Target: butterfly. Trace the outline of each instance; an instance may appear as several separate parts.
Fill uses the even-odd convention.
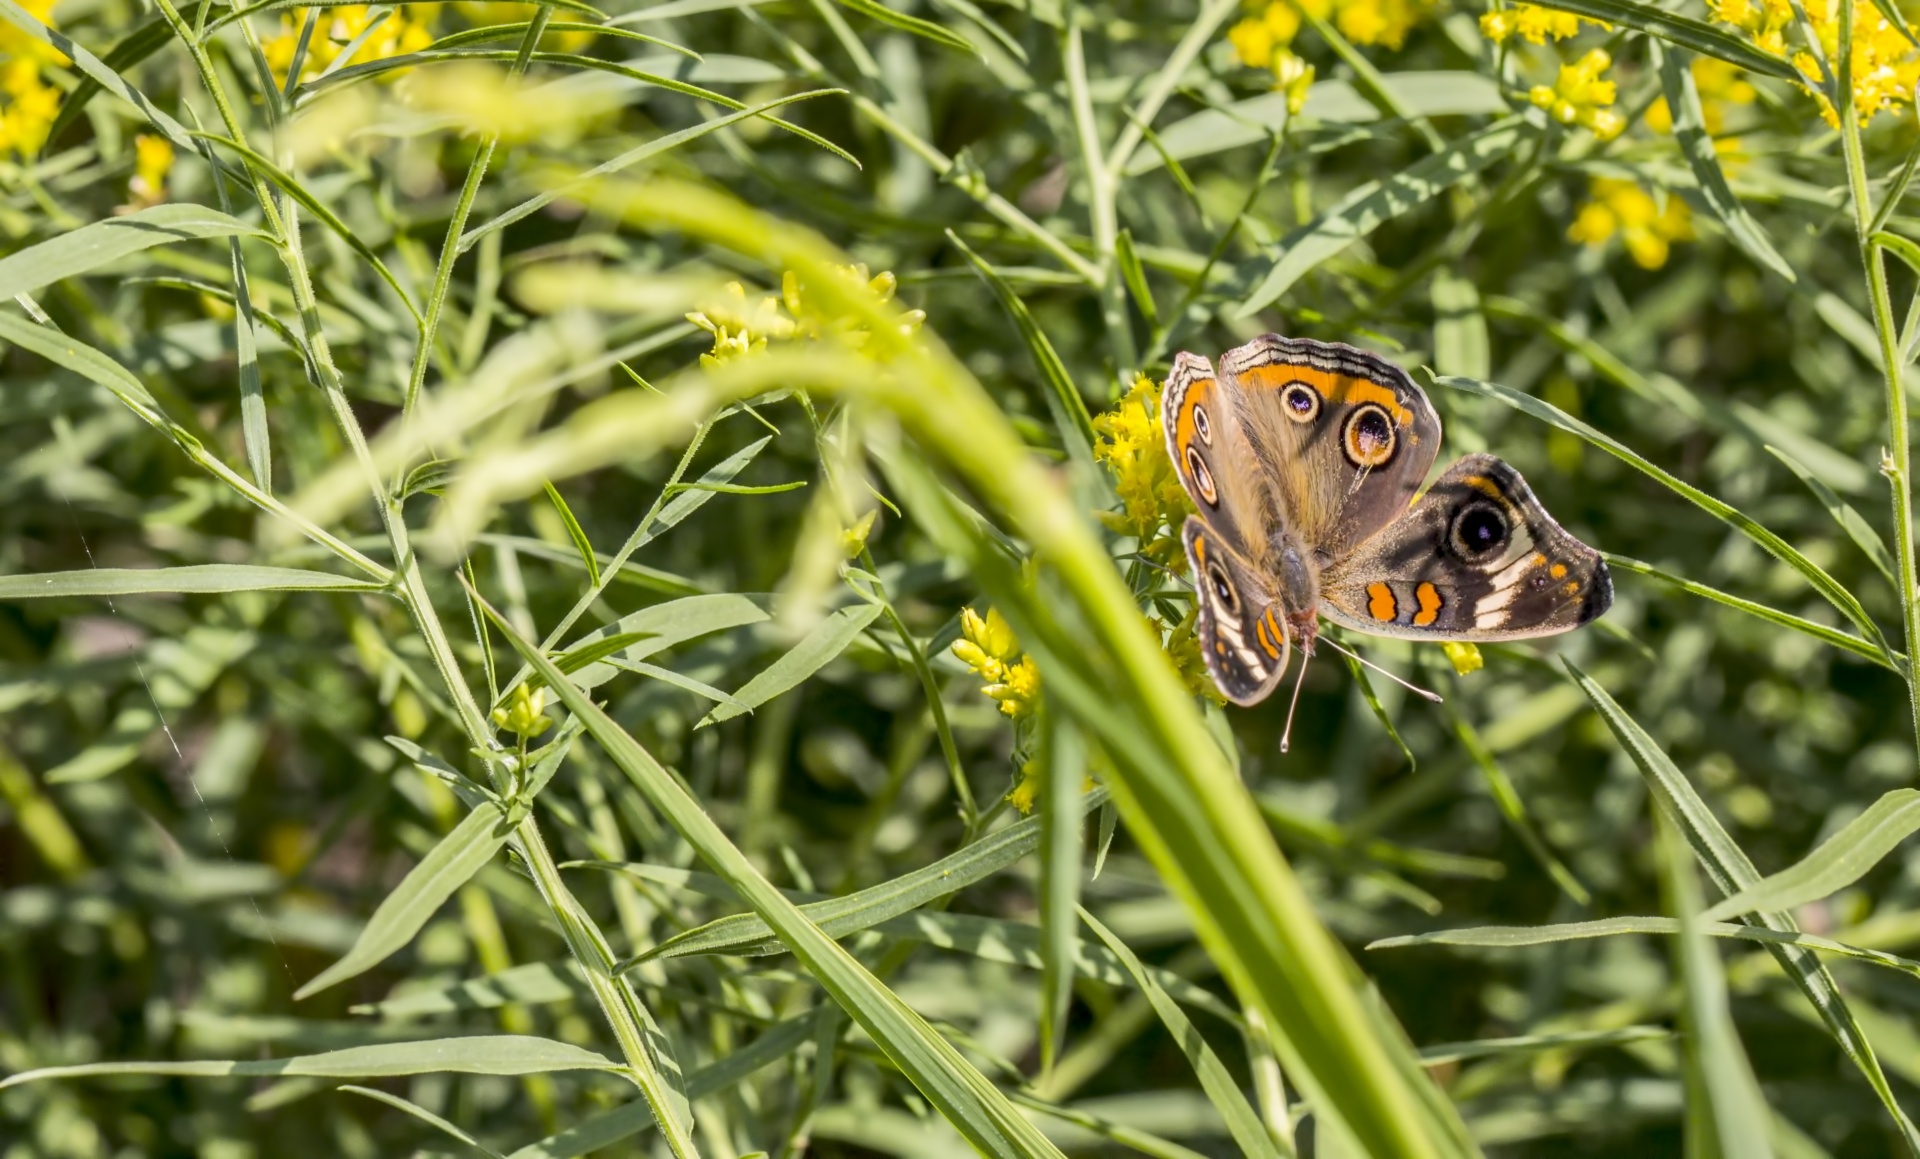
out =
[[[1291,646],[1312,656],[1320,616],[1358,633],[1437,641],[1499,641],[1564,633],[1598,618],[1612,603],[1612,584],[1603,557],[1556,524],[1515,469],[1491,454],[1465,455],[1421,491],[1441,444],[1441,422],[1423,390],[1392,362],[1347,345],[1268,334],[1224,354],[1217,374],[1205,357],[1177,354],[1161,402],[1168,451],[1199,514],[1187,518],[1181,531],[1197,594],[1197,638],[1212,679],[1229,700],[1252,705],[1269,695],[1286,669]]]

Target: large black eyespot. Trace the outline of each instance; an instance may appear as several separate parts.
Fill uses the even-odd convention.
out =
[[[1215,563],[1208,568],[1208,577],[1214,594],[1223,609],[1230,614],[1237,614],[1238,608],[1237,595],[1224,570],[1219,564]]]
[[[1284,413],[1292,420],[1302,424],[1312,422],[1318,417],[1322,405],[1319,393],[1304,383],[1295,382],[1284,388],[1281,397]]]
[[[1347,457],[1353,465],[1366,469],[1382,466],[1393,457],[1397,441],[1391,417],[1377,404],[1367,403],[1356,409],[1346,421],[1342,436],[1343,448]]]
[[[1192,417],[1195,429],[1202,442],[1210,446],[1212,445],[1210,419],[1205,408],[1196,403],[1192,410]]]
[[[1189,446],[1186,453],[1186,459],[1189,471],[1202,499],[1210,505],[1217,505],[1218,499],[1216,487],[1204,460],[1196,448]]]
[[[1464,558],[1475,559],[1483,557],[1506,546],[1510,533],[1508,521],[1504,514],[1495,507],[1483,503],[1467,507],[1456,517],[1451,532],[1452,547]]]

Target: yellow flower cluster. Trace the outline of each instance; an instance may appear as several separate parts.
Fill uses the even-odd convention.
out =
[[[1197,609],[1189,614],[1168,634],[1165,649],[1183,683],[1191,694],[1204,698],[1217,705],[1224,705],[1226,700],[1206,668],[1196,631]]]
[[[1482,15],[1479,24],[1482,34],[1496,43],[1503,43],[1510,38],[1517,36],[1535,45],[1544,45],[1548,38],[1557,41],[1571,38],[1577,34],[1583,21],[1603,29],[1610,29],[1610,25],[1571,13],[1521,2],[1512,8],[1490,11]]]
[[[1688,206],[1678,196],[1667,196],[1663,208],[1652,195],[1632,181],[1597,177],[1592,183],[1590,200],[1583,204],[1568,232],[1570,240],[1600,246],[1618,234],[1632,259],[1643,268],[1654,269],[1666,264],[1672,243],[1694,237]]]
[[[301,68],[300,80],[305,81],[318,76],[358,37],[370,28],[376,15],[368,5],[346,5],[321,10]],[[415,17],[409,7],[401,7],[390,14],[371,34],[352,59],[354,63],[365,63],[423,50],[435,39],[429,28],[430,17]],[[292,65],[308,9],[296,8],[282,12],[280,33],[261,45],[270,69],[283,80]]]
[[[1032,659],[1021,654],[1010,627],[995,609],[983,618],[970,607],[961,612],[962,639],[952,645],[951,651],[985,681],[984,693],[998,702],[1001,712],[1017,720],[1030,715],[1039,696],[1040,678]]]
[[[1619,135],[1626,127],[1626,118],[1610,107],[1617,98],[1617,83],[1601,76],[1612,63],[1609,53],[1595,47],[1574,63],[1561,65],[1554,85],[1536,85],[1529,92],[1529,100],[1564,124],[1577,125],[1589,129],[1600,140],[1609,140]]]
[[[175,151],[166,138],[142,134],[135,137],[135,173],[129,184],[130,202],[137,207],[148,207],[164,201],[166,196],[166,178],[175,160]]]
[[[1754,86],[1746,80],[1738,66],[1716,58],[1696,55],[1691,68],[1697,92],[1700,98],[1705,128],[1710,136],[1716,136],[1723,130],[1729,106],[1752,104],[1758,96]],[[1647,109],[1644,120],[1648,127],[1659,133],[1666,134],[1672,132],[1672,116],[1666,100],[1663,96]]]
[[[751,302],[741,282],[727,282],[722,297],[685,317],[713,337],[712,349],[700,357],[702,366],[715,367],[764,350],[769,339],[816,339],[830,335],[855,348],[865,346],[872,334],[839,312],[821,309],[805,292],[805,287],[793,271],[783,273],[781,296],[765,295]],[[837,268],[837,273],[863,285],[882,302],[892,301],[898,284],[890,271],[871,276],[864,263]],[[917,309],[901,313],[900,337],[911,336],[925,321],[925,312]]]
[[[552,719],[544,714],[548,691],[544,688],[533,690],[525,681],[515,686],[508,702],[494,709],[489,717],[496,726],[523,738],[537,737],[553,725]]]
[[[1250,7],[1257,9],[1230,29],[1228,36],[1240,62],[1248,67],[1272,68],[1280,79],[1279,59],[1292,56],[1289,50],[1305,20],[1302,13],[1318,20],[1331,20],[1340,33],[1357,44],[1399,49],[1410,31],[1434,11],[1432,0],[1256,0]]]
[[[29,36],[10,24],[0,24],[0,94],[7,99],[0,106],[0,152],[11,152],[25,160],[43,148],[60,103],[60,90],[42,80],[41,69],[47,66],[62,66],[70,63],[65,56],[42,41]],[[44,23],[52,27],[51,12],[55,0],[22,0],[22,6]]]
[[[1920,58],[1909,41],[1870,4],[1856,3],[1853,7],[1850,71],[1854,114],[1862,125],[1883,110],[1896,110],[1914,99],[1916,84],[1920,84]],[[1792,0],[1707,0],[1713,18],[1745,31],[1761,50],[1775,56],[1789,57],[1786,30],[1795,23]],[[1838,0],[1807,0],[1802,9],[1826,60],[1833,61],[1839,51],[1840,31]],[[1804,79],[1829,125],[1839,125],[1829,97],[1818,88],[1827,79],[1815,55],[1805,48],[1791,52],[1791,62]]]
[[[1109,469],[1122,504],[1122,511],[1101,513],[1101,520],[1117,534],[1131,535],[1140,541],[1142,554],[1178,569],[1185,561],[1177,536],[1178,528],[1192,508],[1165,449],[1163,426],[1159,413],[1161,385],[1142,375],[1114,409],[1092,420],[1098,440],[1092,454]]]

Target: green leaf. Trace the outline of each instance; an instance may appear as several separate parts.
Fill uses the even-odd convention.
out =
[[[378,1078],[430,1073],[456,1073],[512,1076],[574,1070],[621,1070],[621,1065],[598,1053],[555,1040],[519,1035],[480,1035],[353,1047],[315,1055],[239,1061],[217,1060],[104,1062],[30,1069],[0,1080],[0,1089],[50,1079],[126,1075],[168,1075],[192,1077],[261,1076],[301,1076],[331,1078]]]
[[[1664,50],[1658,40],[1648,41],[1652,62],[1659,71],[1672,119],[1673,133],[1694,174],[1704,201],[1737,246],[1757,263],[1792,283],[1797,275],[1775,249],[1758,223],[1749,215],[1731,190],[1706,127],[1700,97],[1686,58],[1680,53]]]
[[[1822,480],[1797,459],[1778,447],[1768,446],[1767,450],[1789,468],[1814,494],[1832,517],[1889,581],[1898,587],[1893,558],[1883,538],[1854,508],[1843,500]]]
[[[84,274],[148,248],[173,242],[242,236],[263,238],[268,236],[258,228],[211,208],[190,204],[165,204],[86,225],[0,258],[0,299],[10,299],[76,275]]]
[[[1668,756],[1599,684],[1571,663],[1563,660],[1572,678],[1596,708],[1639,769],[1655,801],[1679,825],[1701,863],[1723,894],[1733,895],[1760,882],[1759,873]],[[1873,1049],[1827,969],[1806,947],[1798,945],[1769,945],[1769,951],[1806,996],[1839,1045],[1875,1090],[1913,1153],[1920,1154],[1920,1133],[1896,1100]],[[1766,910],[1747,917],[1749,924],[1787,935],[1803,937],[1790,914]]]
[[[597,588],[601,586],[601,581],[598,561],[590,540],[563,497],[549,481],[545,486],[545,492],[561,518],[570,538],[579,554],[588,573],[591,586]]]
[[[1710,514],[1742,532],[1769,553],[1797,571],[1850,620],[1890,662],[1894,656],[1879,628],[1851,592],[1791,545],[1742,512],[1666,472],[1621,443],[1542,400],[1495,383],[1452,376],[1433,376],[1434,383],[1468,393],[1491,397],[1563,431],[1570,432],[1622,460]]]
[[[801,906],[801,912],[831,937],[840,938],[918,908],[1001,871],[1040,847],[1043,837],[1043,817],[1025,818],[926,866],[889,881],[847,895]],[[699,954],[751,955],[777,953],[785,949],[762,918],[749,914],[726,917],[673,936],[639,955],[635,961]],[[1105,789],[1096,789],[1080,801],[1076,814],[1081,817],[1108,798]],[[637,865],[624,867],[640,874],[656,867]]]
[[[947,238],[967,259],[1009,315],[1026,344],[1047,389],[1046,400],[1056,426],[1071,456],[1077,461],[1091,467],[1093,463],[1092,448],[1098,443],[1084,398],[1049,339],[1021,300],[999,273],[979,256],[953,230],[947,230]]]
[[[1901,671],[1898,665],[1904,654],[1896,652],[1890,657],[1865,640],[1827,626],[1672,574],[1641,561],[1610,553],[1602,553],[1610,568],[1644,574],[1688,592],[1807,635],[1847,651],[1894,671]]]
[[[1277,247],[1277,260],[1263,258],[1242,267],[1249,272],[1265,267],[1265,274],[1256,287],[1232,311],[1235,318],[1247,318],[1280,298],[1299,278],[1388,221],[1400,216],[1512,154],[1520,142],[1535,131],[1522,118],[1508,118],[1465,136],[1390,177],[1360,185],[1312,221],[1292,231]]]
[[[695,726],[702,727],[730,719],[757,708],[800,684],[841,654],[853,641],[884,609],[880,604],[860,603],[841,608],[827,616],[799,642],[733,693],[733,703],[719,705]]]
[[[1241,1153],[1254,1159],[1280,1159],[1280,1154],[1267,1130],[1225,1066],[1179,1007],[1144,969],[1132,949],[1092,915],[1081,908],[1081,919],[1119,960],[1185,1056],[1209,1099],[1219,1112]]]
[[[454,1124],[430,1111],[396,1095],[380,1090],[349,1084],[336,1089],[372,1099],[394,1107],[415,1118],[427,1123],[447,1135],[492,1159],[504,1159],[499,1153],[485,1146]]]
[[[13,0],[0,0],[0,17],[17,28],[32,40],[51,46],[72,60],[74,68],[96,84],[130,104],[170,141],[177,150],[188,154],[195,151],[194,138],[180,123],[156,106],[123,78],[117,70],[106,65],[95,55],[62,33],[49,27]]]
[[[353,1013],[397,1020],[455,1013],[465,1010],[497,1008],[510,1003],[535,1005],[590,998],[578,964],[569,959],[557,963],[541,962],[529,963],[439,989],[408,991],[397,997],[351,1007]]]
[[[102,568],[28,575],[0,576],[0,600],[66,597],[117,596],[145,594],[200,594],[251,591],[382,591],[381,584],[319,571],[252,565],[209,564],[159,568]]]
[[[140,63],[173,40],[172,30],[162,13],[154,13],[117,43],[101,61],[102,66],[118,75]],[[62,101],[57,115],[49,128],[47,140],[50,144],[58,141],[66,128],[80,117],[89,102],[103,90],[102,85],[90,75],[83,75],[83,79]]]
[[[1434,320],[1433,332],[1435,366],[1441,373],[1483,379],[1491,375],[1491,347],[1485,316],[1481,308],[1479,293],[1473,282],[1449,266],[1435,271],[1430,291]]]
[[[1799,83],[1800,79],[1786,60],[1761,51],[1745,40],[1697,19],[1631,0],[1552,0],[1540,6],[1574,13],[1599,21],[1636,30],[1704,55],[1718,58],[1759,74]]]
[[[1065,1159],[969,1061],[850,954],[790,903],[725,835],[693,796],[658,762],[493,609],[481,601],[478,605],[511,645],[547,683],[652,806],[682,835],[698,856],[730,884],[792,951],[803,967],[865,1031],[924,1097],[976,1148],[991,1159]]]
[[[941,45],[977,56],[977,51],[971,42],[939,24],[897,11],[876,0],[836,0],[841,6],[879,22]]]
[[[1123,282],[1149,328],[1159,327],[1158,310],[1142,264],[1136,251],[1130,229],[1122,229],[1117,236],[1115,255]]]
[[[1423,934],[1394,936],[1371,942],[1366,949],[1379,950],[1428,945],[1443,945],[1508,949],[1624,935],[1678,935],[1682,930],[1678,919],[1662,916],[1623,916],[1582,922],[1513,927],[1491,926],[1435,931]],[[1920,977],[1920,962],[1794,930],[1784,931],[1761,926],[1701,920],[1696,928],[1707,936],[1760,944],[1771,950],[1820,951]]]
[[[1684,1071],[1688,1090],[1685,1123],[1689,1155],[1724,1157],[1731,1159],[1771,1159],[1766,1106],[1735,1028],[1728,1004],[1726,981],[1718,954],[1699,927],[1700,892],[1696,867],[1670,815],[1655,808],[1656,848],[1668,908],[1678,916],[1677,968],[1681,981],[1681,1039]]]
[[[1479,732],[1456,707],[1449,705],[1447,711],[1456,735],[1484,776],[1497,805],[1528,851],[1574,904],[1584,907],[1591,904],[1591,894],[1539,834],[1516,788]]]
[[[1602,1047],[1673,1038],[1673,1031],[1662,1026],[1637,1025],[1608,1029],[1546,1033],[1438,1044],[1420,1049],[1422,1063],[1429,1065],[1475,1059],[1578,1048]]]
[[[512,828],[500,807],[490,802],[482,802],[432,849],[379,905],[348,953],[294,992],[294,1000],[301,1000],[372,968],[409,942],[446,900],[494,857],[511,835]]]
[[[1799,862],[1748,886],[1712,906],[1702,916],[1705,920],[1720,921],[1762,910],[1786,911],[1830,895],[1858,881],[1898,845],[1920,828],[1920,789],[1891,790]]]
[[[566,655],[584,654],[596,644],[617,636],[631,641],[615,651],[621,659],[637,663],[658,652],[696,638],[719,631],[768,621],[769,615],[759,602],[736,593],[688,596],[652,606],[626,616],[575,641],[568,647]],[[582,688],[593,688],[613,678],[619,670],[613,663],[591,663],[570,674],[574,682]]]
[[[703,59],[700,53],[671,41],[605,24],[568,21],[550,21],[545,25],[544,34],[549,35],[576,32],[614,40],[636,41],[660,47],[695,61]],[[497,41],[523,39],[531,27],[531,21],[519,21],[465,29],[438,37],[427,48],[441,50]]]

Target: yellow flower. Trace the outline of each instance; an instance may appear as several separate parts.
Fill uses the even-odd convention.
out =
[[[497,727],[524,738],[538,736],[552,726],[553,721],[542,713],[547,699],[545,688],[534,691],[524,681],[514,688],[508,703],[493,710],[490,718]]]
[[[806,288],[794,271],[789,270],[783,273],[781,302],[794,320],[793,336],[815,338],[832,334],[856,348],[864,346],[870,337],[869,333],[839,312],[823,310],[805,292]],[[882,303],[891,302],[897,290],[897,278],[888,270],[872,276],[864,262],[852,265],[834,267],[836,273],[856,284],[862,285]],[[898,336],[905,339],[918,331],[926,317],[924,310],[915,309],[902,312],[898,329]]]
[[[1029,760],[1022,765],[1019,781],[1007,795],[1008,802],[1023,816],[1032,812],[1042,779],[1038,760]]]
[[[1691,71],[1701,103],[1704,124],[1709,136],[1717,136],[1724,128],[1729,106],[1753,104],[1757,95],[1753,85],[1745,79],[1738,66],[1715,58],[1699,56],[1693,60]],[[1649,108],[1643,118],[1647,126],[1655,132],[1664,134],[1672,132],[1671,112],[1663,96]]]
[[[1292,115],[1300,113],[1304,106],[1316,74],[1315,68],[1287,49],[1279,49],[1274,54],[1272,62],[1276,90],[1286,93],[1288,113]]]
[[[1470,642],[1443,642],[1440,646],[1457,674],[1463,676],[1484,668],[1484,659],[1476,645]]]
[[[1102,513],[1102,519],[1114,532],[1139,538],[1142,552],[1178,568],[1185,560],[1174,535],[1159,536],[1162,525],[1175,532],[1191,507],[1168,456],[1159,409],[1161,386],[1142,375],[1114,409],[1094,419],[1093,424],[1098,440],[1093,450],[1095,458],[1109,467],[1123,511]]]
[[[1882,110],[1897,110],[1914,98],[1915,86],[1920,83],[1920,61],[1909,41],[1870,4],[1854,5],[1850,65],[1853,113],[1863,125]],[[1745,31],[1763,52],[1790,59],[1830,125],[1838,126],[1837,115],[1827,95],[1819,87],[1827,80],[1808,44],[1790,52],[1785,33],[1796,23],[1790,0],[1707,0],[1713,18]],[[1807,0],[1803,7],[1815,39],[1829,62],[1837,56],[1841,32],[1838,5],[1829,0]]]
[[[128,187],[134,203],[144,206],[155,205],[165,200],[166,178],[175,160],[174,148],[165,138],[144,134],[135,137],[135,172]]]
[[[1030,713],[1039,693],[1039,674],[1031,659],[1021,656],[1010,627],[995,609],[984,618],[969,607],[961,612],[962,639],[952,644],[951,651],[986,682],[985,694],[997,701],[1002,712],[1017,719]]]
[[[781,314],[779,299],[765,295],[756,303],[749,303],[744,286],[738,282],[728,282],[722,298],[707,305],[705,309],[687,314],[686,319],[713,336],[712,350],[700,357],[701,365],[713,368],[764,350],[769,338],[789,338],[795,331],[795,322]]]
[[[301,68],[301,80],[309,80],[319,75],[357,38],[371,26],[376,15],[368,5],[346,5],[321,10]],[[428,26],[431,17],[415,18],[410,7],[404,7],[391,11],[353,56],[352,64],[366,63],[420,51],[432,43],[434,37]],[[261,45],[270,70],[283,79],[291,66],[309,10],[297,7],[282,13],[280,33]],[[392,79],[397,73],[384,74],[383,79]]]
[[[1601,79],[1601,75],[1611,64],[1611,58],[1604,49],[1594,48],[1573,64],[1561,64],[1554,86],[1538,85],[1530,89],[1529,98],[1534,105],[1547,110],[1560,123],[1586,127],[1602,140],[1608,140],[1618,135],[1625,127],[1625,118],[1610,108],[1618,95],[1615,81]]]
[[[1296,37],[1307,13],[1319,20],[1332,19],[1343,35],[1361,45],[1381,45],[1398,50],[1409,32],[1433,11],[1433,0],[1267,0],[1259,12],[1236,23],[1227,34],[1239,61],[1248,67],[1273,68],[1280,80],[1275,54],[1287,48]]]
[[[1582,205],[1568,234],[1571,240],[1599,246],[1618,234],[1632,259],[1643,268],[1654,269],[1666,264],[1672,242],[1693,238],[1690,210],[1678,196],[1666,196],[1664,208],[1652,196],[1632,181],[1596,177],[1592,184],[1590,200]]]
[[[1195,629],[1197,610],[1188,614],[1169,634],[1165,648],[1183,682],[1191,694],[1202,697],[1217,705],[1225,705],[1226,699],[1206,669]]]
[[[60,90],[43,82],[40,76],[41,61],[31,56],[17,56],[0,65],[0,90],[8,99],[0,111],[0,149],[12,151],[24,159],[37,153],[45,143],[61,99]]]
[[[6,22],[0,22],[0,56],[31,62],[36,65],[51,65],[64,66],[71,63],[65,55],[51,45]],[[56,26],[51,14],[57,0],[20,0],[21,6],[42,23],[51,28]]]
[[[1571,13],[1521,2],[1512,8],[1486,12],[1480,19],[1480,28],[1484,36],[1499,44],[1516,35],[1535,45],[1542,45],[1550,38],[1557,41],[1571,38],[1579,32],[1582,18]],[[1586,20],[1603,29],[1610,28],[1604,22]]]

